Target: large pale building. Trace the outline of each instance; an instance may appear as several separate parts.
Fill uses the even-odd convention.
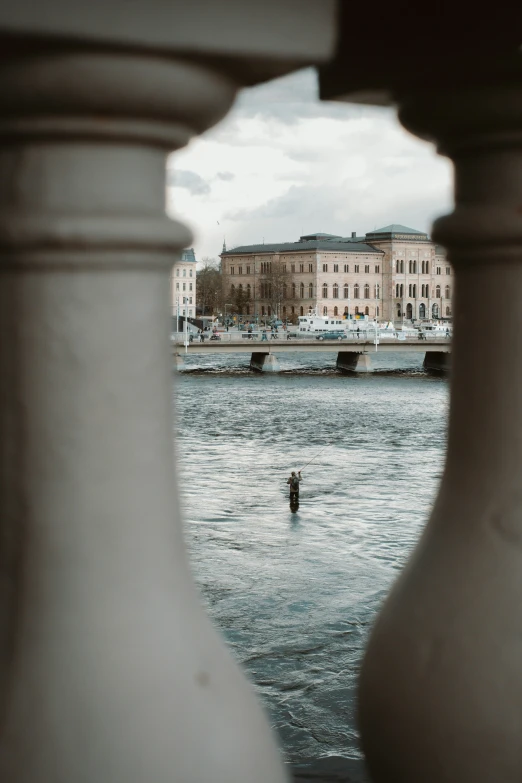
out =
[[[175,316],[179,315],[194,318],[196,314],[196,258],[193,248],[188,248],[182,251],[180,259],[174,263],[171,275],[171,295],[172,315]]]
[[[298,242],[242,246],[223,251],[221,255],[226,295],[232,298],[240,287],[246,295],[245,315],[289,317],[307,313],[310,307],[317,308],[319,313],[332,316],[365,315],[382,320],[448,318],[452,315],[453,276],[451,267],[441,247],[435,245],[424,232],[397,224],[393,224],[358,237],[354,232],[349,238],[320,233],[301,236]]]

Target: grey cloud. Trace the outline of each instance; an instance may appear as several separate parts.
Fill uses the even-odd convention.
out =
[[[225,171],[223,172],[218,172],[217,174],[217,178],[224,181],[231,181],[235,178],[235,174],[229,171]]]
[[[195,172],[187,170],[181,170],[169,169],[167,177],[167,184],[171,187],[175,187],[186,188],[192,195],[203,195],[210,192],[210,186],[202,177]]]

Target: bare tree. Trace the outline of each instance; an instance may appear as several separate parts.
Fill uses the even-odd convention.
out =
[[[263,270],[260,276],[257,298],[261,301],[267,302],[271,309],[271,315],[281,317],[283,308],[293,299],[291,284],[291,276],[283,262],[276,260],[277,261],[264,262]]]
[[[202,269],[198,270],[196,275],[197,281],[197,303],[202,315],[214,315],[222,309],[223,301],[223,281],[220,261],[209,257],[204,257],[202,261],[204,265]]]

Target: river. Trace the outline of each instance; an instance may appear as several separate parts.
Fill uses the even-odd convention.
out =
[[[187,545],[193,573],[210,617],[251,679],[268,712],[287,759],[295,764],[330,756],[361,759],[354,717],[356,680],[363,649],[376,611],[411,551],[428,516],[439,482],[444,460],[448,398],[448,380],[428,376],[422,370],[423,354],[372,354],[374,372],[355,376],[340,375],[334,368],[335,354],[282,354],[280,374],[251,374],[245,355],[188,356],[186,371],[175,374],[178,444]],[[301,468],[327,444],[331,444],[303,472],[299,512],[289,513],[286,480],[290,470]]]

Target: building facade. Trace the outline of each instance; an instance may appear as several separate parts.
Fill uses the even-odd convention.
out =
[[[452,269],[442,249],[434,244],[425,233],[397,224],[393,224],[358,237],[354,233],[349,237],[320,234],[305,235],[293,243],[242,246],[223,251],[221,255],[225,292],[232,299],[241,288],[247,301],[243,315],[288,318],[306,314],[311,306],[321,314],[332,316],[364,315],[381,320],[448,318],[452,316]]]
[[[172,316],[180,315],[195,318],[196,312],[196,260],[195,253],[193,248],[188,248],[182,251],[180,259],[174,263],[171,275],[171,296]]]

